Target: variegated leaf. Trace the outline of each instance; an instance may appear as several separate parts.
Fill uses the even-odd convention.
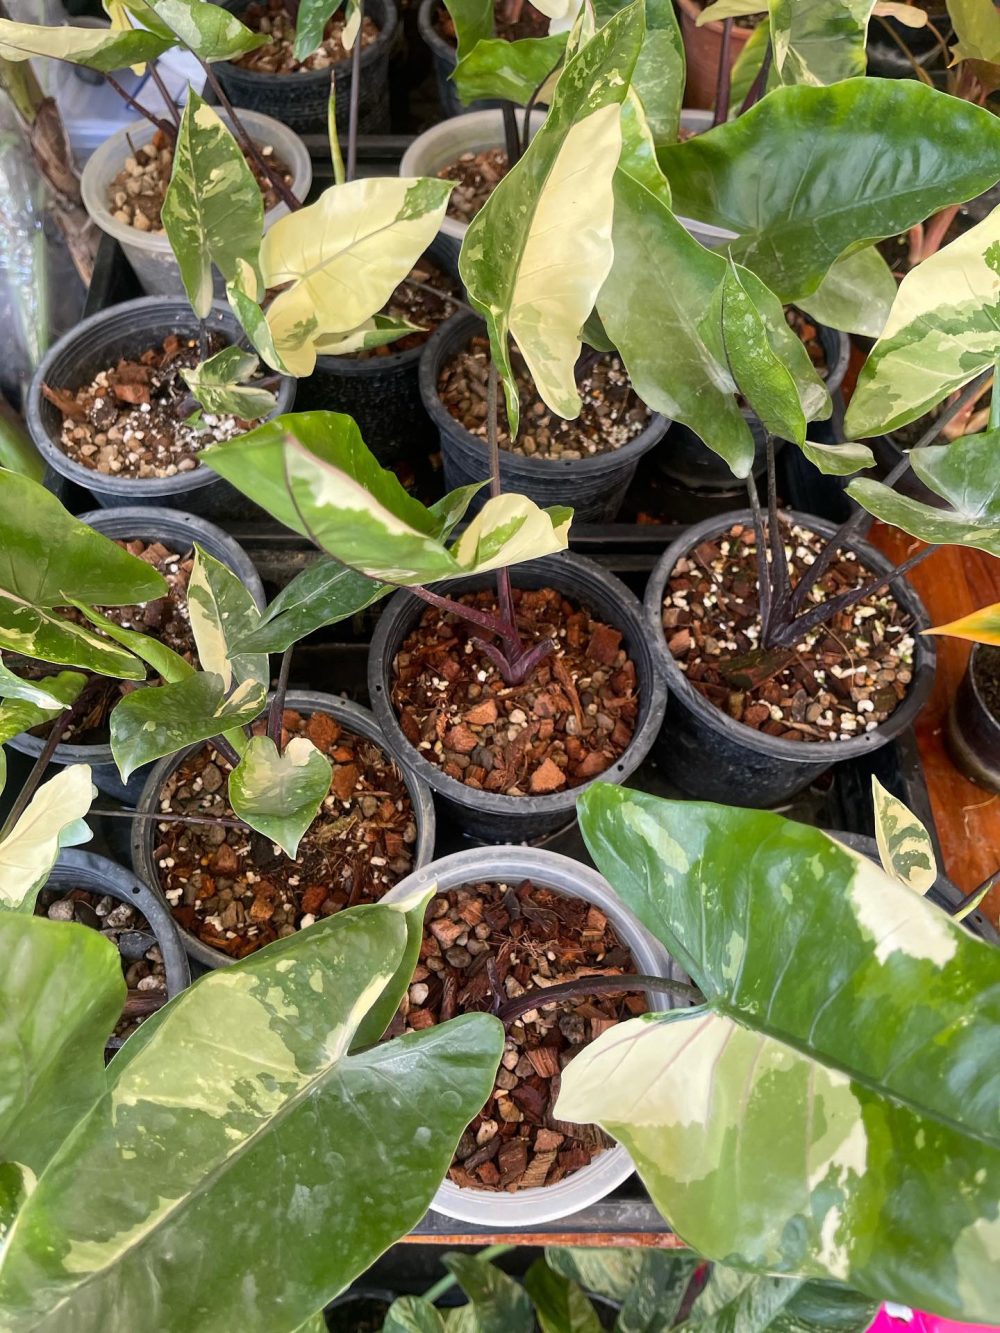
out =
[[[451,76],[460,98],[467,104],[479,99],[502,99],[521,105],[538,102],[547,103],[550,97],[538,93],[557,66],[566,49],[566,36],[564,32],[537,38],[527,38],[511,41],[497,37],[480,40],[470,52],[459,61]]]
[[[275,345],[266,317],[257,300],[260,283],[253,266],[243,259],[237,259],[235,276],[226,286],[227,299],[247,338],[258,354],[271,368],[283,374],[290,373]]]
[[[0,1251],[15,1220],[17,1214],[34,1187],[36,1179],[35,1174],[27,1167],[12,1161],[0,1162]]]
[[[235,646],[256,629],[260,621],[260,612],[252,596],[240,578],[225,565],[206,552],[196,542],[194,562],[187,590],[187,600],[192,632],[198,651],[201,666],[204,671],[218,675],[226,692],[234,685],[252,681],[266,688],[270,680],[268,657],[264,654],[243,654]]]
[[[0,913],[14,911],[31,913],[37,893],[47,878],[62,848],[88,841],[92,834],[83,821],[96,791],[92,784],[90,765],[68,765],[38,788],[24,812],[0,843]]]
[[[469,1299],[469,1305],[463,1309],[464,1317],[458,1325],[465,1333],[534,1333],[535,1323],[531,1301],[520,1284],[491,1263],[475,1255],[451,1251],[443,1257],[443,1263]]]
[[[269,39],[267,34],[252,31],[225,7],[206,0],[149,0],[142,7],[140,21],[144,26],[148,25],[147,13],[149,9],[154,10],[157,19],[189,50],[202,60],[209,62],[235,60],[240,56],[267,43]]]
[[[322,44],[325,26],[340,7],[341,0],[301,0],[295,21],[295,31],[293,49],[296,60],[303,62]],[[345,49],[350,50],[353,42],[344,40]]]
[[[568,62],[559,79],[548,115],[520,161],[503,179],[468,227],[460,258],[460,271],[472,304],[485,315],[493,360],[503,379],[511,436],[517,433],[519,417],[518,388],[509,357],[509,335],[516,340],[541,398],[556,413],[569,419],[578,416],[581,404],[573,369],[581,348],[580,330],[590,314],[613,259],[611,232],[614,203],[611,185],[621,148],[620,105],[626,94],[643,34],[642,6],[636,3],[619,13]]]
[[[393,590],[391,585],[378,583],[332,559],[320,558],[296,575],[269,605],[256,628],[237,643],[237,650],[251,652],[281,652],[315,630],[350,618]]]
[[[276,396],[268,390],[244,383],[258,370],[259,360],[256,356],[234,346],[224,348],[193,369],[182,368],[181,374],[192,394],[205,412],[220,414],[231,414],[250,421],[266,416],[276,408]]]
[[[887,323],[861,371],[845,420],[848,435],[860,439],[896,429],[918,418],[994,364],[1000,345],[996,331],[1000,316],[1000,211],[998,207],[982,222],[915,267],[903,280]]]
[[[630,92],[638,97],[655,146],[677,142],[686,76],[685,52],[675,9],[671,0],[645,0],[645,31],[631,81]],[[599,23],[622,7],[621,0],[599,0],[595,6]]]
[[[1000,603],[995,603],[954,621],[922,631],[922,633],[945,635],[982,643],[1000,646]]]
[[[172,172],[162,209],[163,226],[178,264],[187,296],[196,314],[203,320],[209,313],[214,295],[212,272],[213,263],[229,283],[237,276],[237,259],[255,265],[260,244],[264,210],[261,192],[235,138],[211,106],[190,89],[177,138]],[[228,13],[221,6],[205,5],[222,14]]]
[[[136,29],[126,32],[68,26],[44,26],[10,21],[0,18],[0,58],[16,62],[41,57],[53,58],[104,72],[110,72],[162,56],[176,42],[151,32]]]
[[[804,1281],[749,1273],[715,1263],[710,1270],[707,1282],[696,1298],[688,1316],[678,1329],[678,1333],[864,1333],[870,1327],[878,1309],[877,1303],[838,1283],[814,1280]]]
[[[120,957],[113,944],[98,931],[68,923],[58,923],[25,915],[0,912],[0,1105],[0,1161],[22,1162],[38,1174],[85,1112],[99,1099],[105,1089],[104,1046],[123,1009],[125,990]]]
[[[358,351],[388,345],[413,332],[423,331],[422,327],[400,318],[377,314],[357,328],[349,331],[317,338],[313,344],[317,355],[332,356],[345,355]]]
[[[446,1333],[446,1326],[443,1314],[429,1301],[422,1297],[414,1296],[398,1297],[387,1310],[381,1333]]]
[[[714,0],[702,9],[696,19],[696,26],[701,27],[712,22],[721,22],[728,18],[748,17],[766,13],[767,9],[765,0]]]
[[[251,738],[239,765],[232,772],[229,782],[229,799],[235,814],[251,827],[280,846],[288,857],[295,859],[300,839],[314,820],[324,799],[329,792],[332,770],[329,760],[306,737],[292,737],[281,754],[270,737],[258,736]]]
[[[275,349],[290,373],[300,376],[310,375],[315,365],[316,341],[355,330],[380,310],[437,233],[444,216],[452,183],[434,178],[381,178],[361,179],[326,190],[317,202],[279,219],[264,236],[260,257],[265,286],[282,288],[265,315]]]
[[[59,717],[78,697],[87,680],[85,675],[75,672],[60,672],[36,682],[23,681],[2,667],[0,679],[0,745],[22,733]]]
[[[126,648],[142,661],[147,663],[164,681],[171,683],[191,675],[194,669],[182,656],[154,637],[124,627],[95,609],[82,603],[71,600],[69,604],[75,607],[106,635]]]
[[[774,57],[774,68],[781,83],[823,86],[865,74],[867,62],[866,47],[868,27],[875,0],[819,0],[805,5],[794,0],[769,0],[770,26]]]
[[[892,1299],[955,1318],[989,1319],[1000,1301],[996,1201],[1000,1194],[1000,961],[995,951],[870,862],[816,831],[767,812],[670,801],[597,783],[578,802],[581,827],[592,857],[620,897],[689,972],[707,998],[704,1007],[621,1023],[582,1052],[564,1071],[557,1117],[600,1123],[626,1145],[660,1209],[683,1238],[708,1258],[773,1275],[836,1278],[874,1298]]]
[[[842,257],[830,267],[817,289],[798,303],[815,320],[832,328],[877,339],[882,334],[897,293],[896,281],[887,263],[873,245]]]
[[[672,1327],[681,1309],[696,1268],[701,1261],[691,1253],[638,1248],[620,1249],[561,1247],[548,1246],[545,1252],[546,1262],[556,1272],[621,1307],[615,1325],[616,1333],[655,1333]]]
[[[937,865],[932,841],[926,828],[904,803],[887,791],[873,774],[872,787],[876,841],[882,866],[885,872],[918,894],[926,894],[937,879]]]
[[[209,973],[146,1022],[111,1062],[107,1092],[47,1166],[25,1204],[0,1262],[0,1321],[10,1330],[72,1328],[73,1333],[106,1333],[109,1328],[265,1333],[297,1328],[421,1219],[452,1158],[459,1136],[487,1098],[502,1050],[504,1033],[496,1019],[479,1013],[355,1053],[355,1034],[394,979],[408,944],[410,905],[351,908],[264,949],[241,963]],[[238,1264],[219,1264],[220,1218],[226,1218],[225,1249],[241,1255]]]
[[[804,455],[823,475],[845,476],[874,466],[876,461],[872,450],[863,444],[847,442],[841,444],[831,445],[807,441],[800,446]]]

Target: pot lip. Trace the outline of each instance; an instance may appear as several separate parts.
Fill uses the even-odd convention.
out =
[[[155,525],[189,527],[192,542],[209,530],[208,534],[234,557],[235,568],[228,565],[240,578],[261,611],[265,610],[266,598],[261,580],[250,558],[235,539],[209,520],[182,510],[156,506],[122,506],[91,510],[78,515],[79,520],[100,531],[121,526],[131,531],[133,524],[148,524],[151,534]],[[92,766],[116,766],[110,743],[89,744],[64,742],[57,745],[51,763],[66,765],[86,763]],[[41,754],[46,740],[22,732],[8,742],[20,751],[36,757]],[[123,535],[105,532],[109,536]]]
[[[694,23],[703,10],[692,0],[676,0],[684,15]],[[746,42],[753,29],[739,28],[734,24],[731,30],[734,40],[742,44]],[[721,34],[723,29],[722,21],[712,20],[708,23],[703,25],[698,31],[705,29]]]
[[[434,25],[433,19],[434,11],[442,0],[421,0],[418,10],[418,29],[422,38],[434,53],[446,59],[453,67],[457,62],[457,50],[448,43],[437,31]]]
[[[304,712],[325,711],[357,734],[373,740],[399,769],[409,794],[417,826],[417,840],[414,847],[415,870],[432,859],[436,827],[434,805],[429,789],[420,777],[400,764],[385,740],[377,719],[371,711],[349,700],[322,692],[304,689],[289,689],[286,696],[285,707]],[[156,821],[135,820],[133,824],[131,838],[131,854],[134,873],[150,890],[170,914],[170,908],[151,862],[153,827]],[[140,813],[157,809],[159,791],[165,780],[188,755],[200,749],[209,742],[201,741],[156,761],[152,766],[136,808]],[[215,969],[233,964],[236,960],[205,944],[190,931],[174,923],[188,955],[204,966]],[[144,877],[148,868],[149,880]]]
[[[332,70],[349,69],[353,57],[349,55],[323,69],[282,73],[252,70],[231,61],[219,62],[221,68],[234,73],[238,78],[262,83],[266,82],[287,88],[305,83],[329,85]],[[398,14],[394,0],[371,0],[374,4],[382,6],[383,16],[378,36],[368,47],[362,49],[360,60],[363,68],[380,55],[394,35],[398,20]],[[249,6],[250,0],[223,0],[223,7],[236,14]],[[236,107],[241,117],[246,113],[245,109]]]
[[[652,570],[645,592],[644,613],[655,656],[668,681],[668,688],[701,723],[739,743],[773,758],[815,764],[820,768],[875,750],[911,725],[931,694],[936,664],[936,648],[931,639],[915,631],[914,674],[907,693],[890,716],[874,730],[848,740],[796,743],[761,733],[728,717],[695,690],[668,651],[662,629],[661,616],[663,590],[676,562],[705,539],[718,536],[734,523],[752,524],[752,513],[747,509],[716,516],[690,527],[666,549]],[[889,584],[891,592],[915,621],[914,631],[930,627],[931,620],[915,589],[900,575]],[[848,547],[862,557],[867,566],[879,573],[893,568],[887,557],[863,539],[852,537]],[[818,517],[790,509],[780,511],[793,522],[828,538],[836,532],[836,525]]]
[[[440,433],[455,435],[470,448],[482,451],[485,463],[487,450],[485,442],[467,430],[445,407],[437,390],[437,374],[439,362],[443,361],[442,344],[461,329],[464,337],[466,328],[481,327],[485,334],[485,323],[479,316],[459,311],[440,324],[421,349],[419,380],[420,393],[425,409]],[[508,457],[512,465],[556,477],[570,472],[589,474],[618,470],[618,465],[623,459],[629,462],[645,453],[662,439],[672,423],[670,419],[646,406],[651,414],[648,424],[640,433],[617,449],[579,459],[558,459],[535,456],[523,456],[501,449],[501,458]]]
[[[543,795],[514,797],[470,788],[425,759],[404,736],[385,687],[393,665],[386,648],[392,624],[400,618],[412,621],[425,604],[407,589],[401,589],[388,602],[375,626],[369,654],[368,685],[371,705],[388,746],[402,769],[411,768],[436,793],[458,806],[473,806],[482,813],[509,816],[522,812],[534,815],[563,814],[573,819],[577,797],[596,781],[624,783],[645,758],[660,728],[666,708],[666,689],[654,655],[650,651],[644,681],[642,655],[647,635],[640,602],[625,585],[596,562],[566,550],[513,567],[512,577],[516,587],[518,568],[537,569],[544,577],[543,586],[558,586],[560,571],[567,568],[579,571],[614,597],[618,610],[615,627],[634,631],[629,651],[637,670],[637,682],[647,700],[645,716],[640,718],[628,747],[613,765],[586,782],[565,791]],[[441,582],[444,592],[458,592],[477,576],[467,576]],[[578,601],[587,601],[588,593],[569,593]]]
[[[981,650],[994,645],[976,642],[972,645],[965,674],[968,681],[968,686],[979,709],[984,716],[986,725],[990,727],[995,735],[1000,736],[1000,720],[987,705],[983,697],[975,675],[975,665],[977,657],[981,655]]]
[[[84,318],[54,343],[39,364],[32,378],[26,397],[25,418],[33,442],[53,470],[92,493],[129,496],[134,504],[141,504],[146,496],[155,501],[159,497],[184,493],[222,483],[222,478],[203,465],[171,477],[123,478],[89,469],[69,458],[52,437],[42,417],[42,385],[49,377],[53,366],[79,343],[88,341],[93,332],[117,324],[132,324],[137,332],[137,341],[147,337],[155,339],[160,328],[166,334],[185,324],[196,327],[197,320],[184,297],[144,296],[109,307]],[[236,338],[238,327],[235,317],[222,301],[213,301],[208,320]],[[294,379],[281,375],[275,410],[266,420],[292,409],[296,386]]]
[[[492,882],[530,879],[556,892],[579,897],[600,907],[633,954],[637,967],[667,977],[675,966],[667,950],[643,925],[596,870],[559,853],[527,846],[473,847],[436,860],[409,875],[388,893],[382,902],[398,901],[411,892],[436,886],[445,891],[476,879]],[[528,1224],[554,1221],[601,1199],[630,1176],[635,1168],[625,1148],[618,1144],[597,1156],[591,1164],[554,1185],[537,1187],[506,1194],[462,1188],[445,1179],[429,1205],[433,1211],[470,1223]],[[650,995],[650,1010],[663,1013],[672,1008],[671,996]]]

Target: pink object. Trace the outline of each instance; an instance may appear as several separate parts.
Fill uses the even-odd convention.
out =
[[[869,1333],[1000,1333],[1000,1326],[960,1322],[915,1311],[904,1317],[897,1306],[891,1314],[884,1305],[869,1329]]]

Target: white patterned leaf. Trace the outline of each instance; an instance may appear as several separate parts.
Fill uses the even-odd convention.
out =
[[[24,812],[0,844],[0,912],[9,911],[31,912],[39,889],[43,886],[62,848],[88,840],[91,835],[83,821],[95,793],[89,764],[68,765],[38,788]]]
[[[162,55],[175,44],[174,40],[143,30],[117,31],[95,28],[80,28],[67,25],[42,26],[16,22],[3,18],[0,22],[0,58],[16,62],[41,57],[52,58],[104,72],[112,72],[128,65],[139,64]]]
[[[195,368],[181,368],[181,374],[192,394],[204,411],[215,414],[231,414],[250,421],[266,416],[275,409],[277,401],[275,395],[267,390],[244,382],[257,371],[259,364],[257,356],[243,351],[240,347],[226,346]]]
[[[926,894],[937,878],[936,860],[930,835],[924,825],[903,803],[884,788],[873,774],[872,785],[876,841],[882,866],[885,872],[919,894]]]
[[[231,775],[228,787],[230,802],[236,815],[257,831],[277,843],[291,859],[295,860],[299,841],[314,819],[330,788],[332,770],[329,760],[305,737],[292,737],[281,754],[270,737],[254,736],[250,741],[240,763]]]
[[[234,645],[254,631],[260,622],[261,614],[250,592],[234,572],[195,543],[195,558],[187,590],[187,599],[192,631],[203,670],[219,676],[227,692],[233,684],[253,681],[265,687],[269,684],[269,664],[266,654],[239,654]]]

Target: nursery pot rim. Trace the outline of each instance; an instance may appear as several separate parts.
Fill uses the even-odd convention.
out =
[[[313,70],[301,69],[289,72],[263,71],[249,68],[231,60],[218,62],[223,70],[233,70],[240,78],[272,82],[280,86],[300,85],[308,82],[330,84],[331,74],[345,71],[350,72],[353,57],[350,53],[341,59],[321,69]],[[375,0],[382,8],[384,18],[375,41],[360,50],[360,63],[362,69],[380,55],[394,35],[398,22],[398,15],[395,0]],[[223,8],[239,17],[253,0],[221,0]],[[248,112],[237,106],[237,111],[241,119]],[[366,10],[366,16],[373,17]]]
[[[26,397],[25,419],[34,444],[53,470],[87,490],[131,497],[133,503],[140,506],[147,495],[153,508],[157,497],[201,489],[224,480],[201,462],[189,472],[179,472],[171,476],[143,478],[122,477],[86,468],[69,457],[52,436],[42,416],[42,384],[48,381],[53,365],[72,352],[80,341],[87,341],[91,332],[108,326],[109,341],[116,323],[134,325],[136,342],[150,347],[183,323],[195,327],[198,321],[185,297],[153,295],[122,302],[82,319],[51,346],[33,375]],[[225,302],[213,301],[208,320],[235,343],[239,341],[239,325]],[[275,409],[264,421],[291,410],[297,386],[293,378],[280,376]]]
[[[474,847],[437,859],[410,874],[383,897],[382,902],[398,901],[419,889],[436,888],[443,892],[472,881],[527,880],[566,896],[576,896],[601,908],[632,955],[637,972],[668,977],[674,973],[673,960],[662,944],[648,931],[596,870],[559,853],[526,846]],[[600,1153],[590,1164],[553,1185],[534,1187],[510,1193],[461,1188],[445,1178],[430,1204],[432,1211],[467,1222],[485,1225],[529,1225],[557,1220],[600,1200],[628,1178],[636,1168],[625,1148],[618,1143]],[[672,996],[655,992],[647,997],[651,1012],[666,1012],[673,1007]]]
[[[887,587],[898,603],[914,620],[913,679],[894,711],[872,731],[850,739],[796,742],[769,735],[730,718],[695,689],[669,652],[662,626],[662,601],[665,587],[677,560],[690,554],[701,541],[717,537],[734,524],[753,525],[752,511],[746,509],[715,516],[686,529],[662,554],[649,576],[644,599],[644,613],[656,656],[667,679],[669,690],[704,724],[747,749],[775,758],[803,764],[812,762],[813,753],[818,770],[878,748],[911,725],[931,694],[936,664],[936,648],[931,639],[918,633],[932,622],[917,593],[902,574],[894,577]],[[852,537],[846,546],[860,557],[869,573],[887,573],[893,562],[862,538]],[[828,540],[837,530],[837,524],[793,509],[781,509],[780,515]]]
[[[443,0],[421,0],[418,10],[417,20],[419,33],[424,42],[438,55],[449,60],[452,65],[457,65],[457,49],[441,36],[436,29],[433,20],[435,10],[441,4]]]
[[[398,616],[408,615],[408,631],[414,627],[427,604],[404,587],[391,598],[375,626],[369,653],[368,684],[372,710],[400,768],[413,770],[435,793],[457,805],[474,806],[485,813],[501,815],[563,813],[572,820],[577,797],[595,782],[613,780],[622,784],[641,764],[659,731],[666,708],[666,693],[661,675],[653,668],[648,681],[640,680],[636,649],[628,650],[637,667],[637,686],[641,688],[640,715],[628,746],[619,758],[601,773],[579,785],[553,794],[514,796],[474,789],[446,774],[441,767],[425,759],[405,737],[390,698],[393,660],[387,657],[386,644],[394,618],[388,612],[394,608]],[[615,595],[623,612],[623,641],[630,625],[640,636],[646,631],[640,602],[624,584],[595,561],[566,550],[511,567],[512,587],[518,588],[518,570],[525,567],[543,574],[543,582],[535,586],[559,588],[559,570],[568,565],[605,584],[613,579]],[[441,582],[435,588],[444,595],[457,595],[483,586],[492,588],[493,572],[462,576]],[[585,593],[568,594],[576,601],[587,605]],[[645,717],[641,714],[645,695]]]
[[[414,845],[414,871],[426,864],[432,858],[435,835],[435,813],[430,791],[418,775],[408,771],[396,758],[382,736],[378,720],[371,711],[352,701],[318,691],[303,689],[288,689],[284,707],[305,713],[326,712],[354,733],[379,745],[386,757],[398,767],[410,798],[417,827],[417,839]],[[156,820],[135,820],[131,832],[131,851],[134,872],[161,901],[169,913],[170,909],[153,862],[152,854]],[[207,740],[194,743],[154,762],[136,809],[142,813],[158,811],[160,787],[188,755],[199,751],[211,742]],[[174,922],[188,954],[198,962],[212,969],[232,965],[237,960],[205,944],[196,935]]]
[[[78,515],[78,519],[102,533],[104,526],[132,528],[133,524],[148,524],[151,530],[158,525],[191,525],[191,543],[203,536],[205,527],[211,529],[210,537],[234,557],[234,566],[222,561],[238,576],[253,598],[259,610],[264,611],[266,598],[260,578],[250,558],[236,540],[210,520],[182,510],[150,505],[146,506],[135,505],[91,510]],[[56,747],[50,763],[66,765],[85,763],[92,765],[115,765],[110,742],[60,742]],[[46,743],[46,738],[33,736],[23,731],[8,741],[17,751],[38,758]],[[122,534],[103,533],[113,538]],[[150,540],[162,540],[155,535]],[[78,670],[66,666],[65,670]]]
[[[425,409],[440,433],[455,432],[467,443],[482,450],[485,463],[488,467],[488,442],[467,430],[461,421],[451,415],[440,398],[437,386],[438,359],[443,362],[444,356],[440,354],[441,345],[461,331],[464,340],[466,324],[470,332],[475,327],[485,329],[485,322],[478,314],[459,311],[440,324],[420,350],[419,388]],[[621,459],[638,458],[658,443],[672,424],[671,420],[643,403],[650,413],[649,421],[640,433],[618,448],[576,459],[552,458],[536,455],[519,455],[500,446],[501,459],[505,453],[513,458],[519,467],[535,468],[539,474],[598,473],[609,470],[617,470]],[[637,401],[643,402],[636,392]]]

